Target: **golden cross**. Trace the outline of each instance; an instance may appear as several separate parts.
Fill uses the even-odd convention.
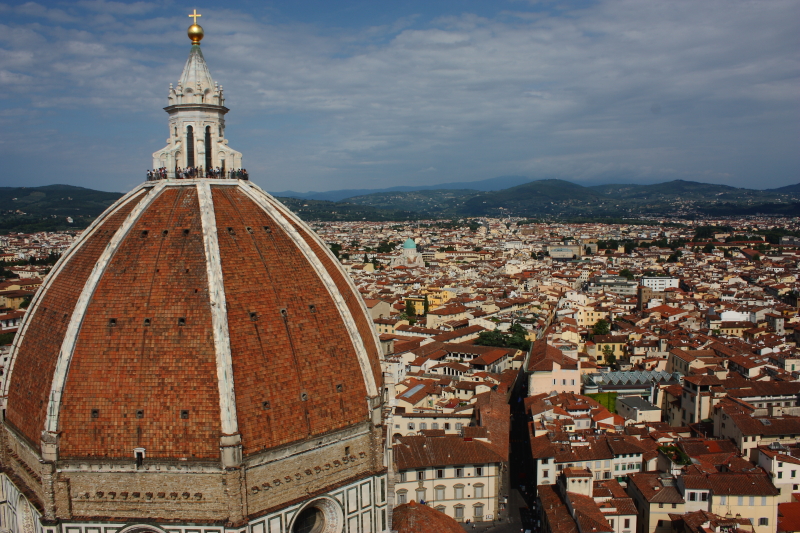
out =
[[[197,17],[201,17],[202,15],[196,13],[196,9],[194,9],[192,14],[187,15],[194,18],[194,23],[196,26],[197,22]]]

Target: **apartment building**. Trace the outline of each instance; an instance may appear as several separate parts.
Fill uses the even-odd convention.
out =
[[[596,436],[568,436],[550,433],[531,439],[531,448],[534,465],[533,479],[536,486],[553,484],[565,468],[583,468],[592,473],[594,480],[611,479],[625,480],[629,474],[644,470],[642,462],[645,451],[633,437],[600,435]]]
[[[408,436],[394,439],[393,449],[397,470],[395,490],[398,505],[412,500],[428,505],[463,523],[468,519],[474,522],[492,520],[500,509],[501,479],[504,457],[489,444],[480,440],[455,436]]]

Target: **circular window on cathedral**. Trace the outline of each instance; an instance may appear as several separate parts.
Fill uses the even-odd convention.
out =
[[[291,533],[341,533],[343,521],[341,509],[337,503],[326,498],[311,502],[298,512],[294,519],[291,529]]]
[[[324,517],[322,510],[316,507],[308,507],[300,512],[295,522],[293,533],[322,533],[325,524]]]

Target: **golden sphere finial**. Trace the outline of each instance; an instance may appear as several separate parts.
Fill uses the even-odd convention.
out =
[[[204,36],[204,32],[201,26],[197,25],[198,24],[194,24],[189,27],[188,31],[188,35],[193,45],[199,45]]]
[[[194,9],[193,14],[187,15],[191,18],[193,18],[194,22],[188,29],[188,35],[193,45],[199,45],[204,36],[204,32],[201,26],[197,25],[197,17],[203,16],[196,13],[196,9]]]

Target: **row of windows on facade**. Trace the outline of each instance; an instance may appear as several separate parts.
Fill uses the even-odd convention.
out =
[[[419,430],[428,430],[427,423],[423,422],[419,424]],[[463,423],[455,423],[455,430],[460,431],[463,427]],[[436,430],[440,429],[439,424],[435,422],[431,424],[431,429]],[[443,430],[451,430],[451,424],[449,423],[443,423]],[[415,423],[408,423],[408,430],[415,430]],[[395,427],[396,429],[400,429],[400,424],[396,424]]]
[[[761,440],[759,434],[754,436],[744,436],[742,440],[746,443],[747,442],[756,442]],[[779,440],[792,439],[796,439],[797,437],[796,435],[792,435],[786,436],[787,435],[782,435],[778,437]],[[722,423],[722,427],[725,427],[725,423]]]
[[[631,520],[630,518],[627,518],[623,519],[623,525],[624,529],[629,529],[631,526]],[[611,518],[613,519],[609,519],[610,526],[613,528],[615,527],[615,519]]]
[[[586,461],[585,465],[579,461],[580,462],[574,463],[570,463],[566,464],[567,467],[572,468],[576,467],[580,468],[583,464],[586,468],[592,468],[592,461]],[[621,454],[616,458],[640,458],[641,454]],[[545,465],[549,464],[551,458],[541,458],[541,464]],[[601,461],[594,461],[594,468],[596,469],[601,468]],[[610,468],[611,460],[605,460],[604,462],[605,468]],[[558,466],[560,471],[564,466],[563,464]]]
[[[477,504],[473,506],[473,516],[476,520],[480,520],[484,515],[484,508],[483,504]],[[465,518],[465,507],[461,505],[456,505],[458,506],[454,506],[454,517],[457,521]],[[438,511],[444,513],[446,512],[446,506],[433,506]]]
[[[484,515],[484,505],[479,503],[474,505],[473,506],[473,517],[476,521],[480,521]],[[465,505],[454,505],[454,517],[457,521],[465,518]],[[398,494],[398,503],[401,504],[407,503],[406,498],[407,498],[406,494]],[[438,505],[433,508],[442,513],[446,513],[446,507],[442,505]],[[425,501],[424,499],[420,499],[420,501]]]
[[[454,477],[459,478],[465,477],[465,467],[454,467]],[[444,479],[446,476],[446,468],[435,469],[435,479]],[[426,479],[426,470],[421,469],[416,471],[416,478],[418,481],[422,481]],[[479,477],[484,475],[484,466],[474,466],[474,476]],[[402,471],[400,474],[400,482],[405,482],[410,479],[408,477],[408,472]]]
[[[740,506],[745,505],[745,501],[747,501],[748,506],[753,506],[757,505],[766,506],[768,505],[768,498],[765,496],[761,497],[749,496],[730,496],[730,501],[728,501],[728,496],[724,495],[721,495],[719,504],[721,505],[734,504],[734,498],[736,498],[735,503]]]
[[[765,517],[762,517],[758,519],[758,525],[761,526],[768,526],[769,524],[769,519]],[[658,520],[658,526],[659,528],[664,527],[668,527],[671,525],[671,521],[667,520]],[[674,503],[673,506],[674,508]]]
[[[637,471],[641,470],[641,464],[637,463],[632,463],[628,464],[619,464],[615,465],[614,471]],[[611,471],[603,471],[602,474],[602,479],[611,479]],[[542,478],[545,479],[549,478],[549,470],[542,470]],[[557,465],[556,467],[557,471],[561,471],[564,469],[564,465]],[[595,479],[601,479],[601,472],[595,472]]]
[[[791,470],[790,472],[790,476],[791,478],[795,478],[797,473],[797,470]],[[783,474],[782,470],[777,472],[777,476],[778,480],[783,478]],[[778,463],[778,468],[782,468],[784,464],[781,462]]]
[[[443,501],[448,499],[447,494],[447,488],[443,486],[435,486],[434,491],[435,501]],[[472,487],[474,494],[467,494],[466,498],[485,498],[484,484],[477,484]],[[464,500],[464,496],[465,486],[461,485],[457,485],[452,489],[453,500]],[[417,501],[427,501],[427,489],[421,487],[415,490]],[[400,501],[405,499],[408,494],[408,490],[402,489],[397,491],[398,499],[401,503],[405,503],[405,501]]]
[[[791,407],[795,406],[795,402],[791,401],[770,401],[768,402],[753,402],[752,405],[757,408],[766,408],[772,406],[780,407],[782,406],[787,407]],[[722,419],[727,421],[727,415],[723,414]],[[684,397],[687,395],[684,391]]]

